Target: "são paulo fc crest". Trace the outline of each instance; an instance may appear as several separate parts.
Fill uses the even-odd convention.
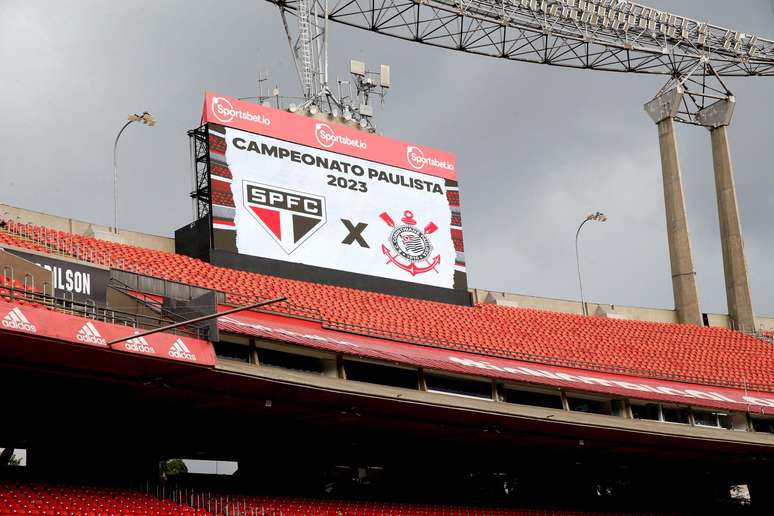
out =
[[[321,196],[248,181],[243,181],[242,189],[244,205],[248,211],[276,243],[288,254],[292,253],[326,222],[326,213],[325,198]]]
[[[382,244],[381,248],[383,253],[390,263],[408,272],[413,276],[431,271],[438,272],[437,268],[441,259],[440,254],[433,255],[433,247],[428,237],[439,228],[432,222],[427,223],[422,229],[418,228],[413,212],[406,210],[401,221],[403,225],[396,225],[388,213],[384,212],[380,214],[380,218],[392,229],[387,242]]]

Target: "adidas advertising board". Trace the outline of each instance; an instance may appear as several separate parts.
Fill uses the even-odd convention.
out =
[[[18,306],[12,309],[0,320],[0,324],[3,328],[31,333],[37,333],[37,327],[33,324],[32,324],[24,313]]]
[[[13,334],[12,341],[22,345],[34,345],[33,341],[23,341],[25,335],[37,338],[42,337],[64,345],[75,345],[102,348],[107,352],[128,353],[151,356],[162,359],[211,366],[215,364],[215,356],[213,346],[207,341],[190,337],[161,332],[145,336],[137,336],[138,330],[123,325],[88,319],[29,305],[20,306],[0,300],[0,339],[4,338],[6,333]],[[109,346],[108,342],[122,340]]]
[[[93,322],[89,321],[83,325],[76,335],[76,339],[81,342],[86,343],[95,344],[101,346],[107,346],[107,341],[101,334]]]
[[[232,176],[229,187],[235,203],[234,223],[238,253],[453,289],[456,253],[451,234],[451,213],[444,179],[421,173],[250,133],[226,127],[225,132],[225,157]],[[329,132],[325,132],[321,143],[332,141]]]

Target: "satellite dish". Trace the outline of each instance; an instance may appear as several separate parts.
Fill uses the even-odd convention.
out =
[[[314,104],[311,104],[308,109],[310,114],[313,115],[317,114],[319,111],[318,107]]]

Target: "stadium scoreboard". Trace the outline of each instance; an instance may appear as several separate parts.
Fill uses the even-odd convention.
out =
[[[456,161],[452,154],[366,132],[350,125],[337,123],[329,115],[305,116],[207,92],[202,117],[208,134],[212,248],[273,261],[446,289],[467,291],[466,271]]]

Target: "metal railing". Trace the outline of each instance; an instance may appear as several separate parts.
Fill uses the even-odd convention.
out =
[[[43,226],[4,219],[0,226],[0,230],[13,236],[41,247],[44,252],[52,255],[70,257],[75,259],[110,268],[117,268],[134,272],[131,264],[126,262],[123,257],[113,255],[109,252],[103,252],[93,247],[81,245],[80,239],[85,237],[68,234]]]
[[[13,267],[7,265],[2,267],[2,273],[0,277],[0,298],[4,298],[12,303],[18,299],[28,303],[38,304],[65,314],[87,318],[113,324],[118,324],[134,328],[158,328],[168,324],[168,320],[161,317],[152,317],[140,314],[135,314],[97,305],[95,301],[88,299],[81,301],[75,300],[73,294],[69,292],[65,292],[60,295],[55,295],[46,288],[48,282],[39,290],[34,288],[34,283],[25,282],[21,288],[15,285]],[[201,330],[186,329],[171,332],[198,338],[207,338]]]

